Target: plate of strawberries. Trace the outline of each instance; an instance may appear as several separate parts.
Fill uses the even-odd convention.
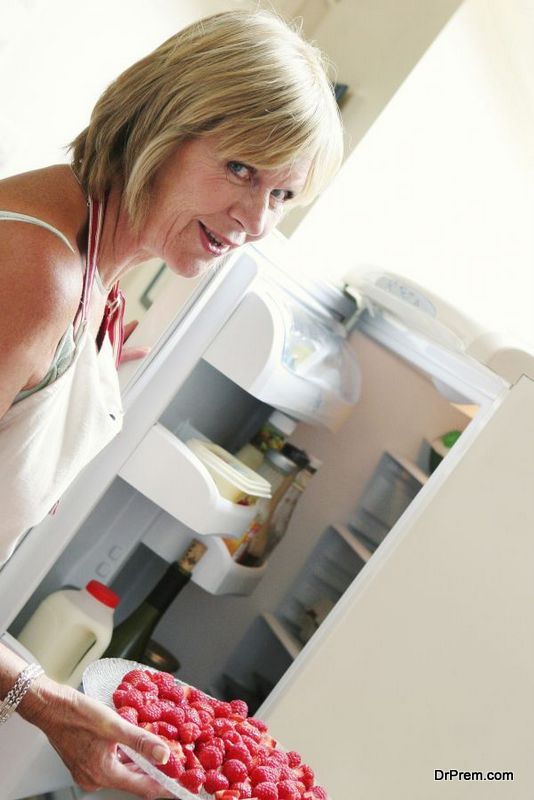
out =
[[[313,769],[303,762],[297,752],[285,750],[270,734],[264,722],[249,714],[247,704],[239,699],[224,701],[211,697],[199,689],[177,680],[172,674],[151,669],[132,661],[114,658],[100,660],[88,666],[83,675],[83,685],[85,693],[109,706],[130,723],[148,730],[162,738],[172,752],[166,764],[156,766],[128,747],[121,745],[121,749],[141,768],[181,800],[330,800],[324,788],[316,784]]]

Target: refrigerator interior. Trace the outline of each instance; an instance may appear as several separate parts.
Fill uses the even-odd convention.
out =
[[[179,678],[221,697],[244,696],[255,709],[270,693],[346,590],[361,578],[377,544],[357,532],[362,515],[375,518],[383,536],[427,480],[429,442],[449,430],[466,428],[471,417],[453,406],[437,389],[430,376],[440,378],[458,397],[488,406],[508,387],[504,381],[492,379],[487,370],[457,355],[441,369],[435,347],[425,342],[411,364],[403,356],[414,344],[393,327],[376,325],[366,311],[349,337],[349,346],[358,361],[362,377],[361,397],[337,432],[302,422],[289,440],[324,462],[297,506],[286,535],[262,568],[236,567],[219,535],[213,537],[201,497],[197,509],[184,487],[188,467],[184,442],[197,433],[234,452],[254,435],[273,408],[250,394],[212,365],[211,344],[161,412],[150,418],[156,422],[97,502],[26,603],[21,603],[9,629],[15,637],[41,600],[52,591],[69,586],[80,587],[94,577],[112,586],[122,598],[115,618],[118,623],[143,600],[165,570],[168,562],[178,557],[193,537],[203,534],[209,550],[194,573],[193,581],[180,593],[159,624],[153,637],[180,660]],[[243,531],[246,525],[225,507],[219,515],[219,533]],[[159,454],[167,456],[169,439],[178,470],[160,461]],[[65,777],[55,776],[43,789],[65,786]],[[242,338],[254,348],[254,328],[242,332]],[[439,486],[440,468],[430,481]],[[26,796],[15,791],[8,800]],[[162,496],[159,483],[169,484]]]
[[[323,598],[323,612],[329,609],[357,576],[370,555],[369,543],[359,542],[347,526],[384,453],[390,453],[417,475],[428,468],[428,442],[449,429],[464,429],[470,420],[441,396],[427,376],[357,329],[351,336],[351,346],[359,361],[363,376],[362,394],[352,414],[336,434],[301,422],[291,440],[324,462],[296,509],[286,536],[278,545],[249,595],[213,594],[191,582],[177,598],[155,631],[154,638],[180,660],[179,678],[215,694],[237,696],[251,692],[251,701],[257,705],[283,675],[303,647],[295,632],[295,604],[301,612],[311,583]],[[94,577],[109,583],[122,597],[116,618],[119,623],[146,595],[166,568],[167,561],[179,555],[195,532],[142,495],[121,478],[117,477],[9,628],[15,636],[42,598],[59,587],[81,586]],[[272,409],[254,398],[202,359],[160,417],[159,424],[178,434],[195,429],[229,450],[235,450],[252,436]],[[117,561],[104,556],[117,552]]]

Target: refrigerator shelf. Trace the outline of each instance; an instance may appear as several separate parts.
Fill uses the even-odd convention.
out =
[[[303,647],[303,645],[273,613],[265,612],[260,616],[293,660],[298,656]]]
[[[231,556],[224,542],[217,537],[211,537],[206,541],[208,549],[195,569],[191,580],[206,591],[215,595],[227,594],[242,595],[249,595],[259,582],[267,569],[267,563],[259,567],[246,567],[235,562]]]
[[[120,470],[120,477],[161,508],[197,533],[205,535],[221,535],[238,538],[245,531],[254,518],[256,511],[254,506],[242,506],[231,502],[220,495],[214,481],[209,472],[189,448],[161,424],[156,422]]]
[[[334,532],[352,549],[361,560],[365,563],[371,558],[372,553],[360,539],[352,532],[351,532],[347,526],[340,524],[333,524],[331,527]]]
[[[346,343],[343,329],[334,322],[315,316],[311,311],[278,290],[271,283],[258,280],[251,288],[205,352],[203,358],[228,378],[253,396],[295,418],[315,425],[320,424],[334,431],[348,418],[360,394],[360,375],[358,363]]]

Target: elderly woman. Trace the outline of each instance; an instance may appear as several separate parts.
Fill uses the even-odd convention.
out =
[[[0,505],[0,563],[8,559],[21,536],[48,513],[81,468],[119,432],[121,425],[121,407],[116,370],[123,340],[122,301],[117,281],[136,265],[157,255],[179,276],[194,276],[231,251],[268,234],[289,207],[310,202],[339,166],[342,149],[341,127],[333,95],[319,52],[272,14],[259,12],[223,12],[183,30],[124,73],[101,95],[88,126],[72,143],[72,166],[56,165],[0,181],[0,260],[3,280],[0,296]],[[129,724],[78,693],[30,670],[20,658],[3,647],[0,653],[0,698],[15,697],[18,713],[44,731],[80,785],[88,789],[104,786],[121,788],[145,797],[159,792],[153,783],[118,760],[116,743],[127,743],[156,762],[169,755],[160,739]]]

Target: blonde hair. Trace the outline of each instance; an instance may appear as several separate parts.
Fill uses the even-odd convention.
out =
[[[127,208],[134,225],[140,226],[149,205],[150,185],[158,169],[182,141],[216,132],[224,155],[263,169],[288,165],[300,157],[311,158],[311,165],[304,190],[297,199],[298,204],[310,203],[338,169],[342,158],[342,129],[332,87],[327,77],[325,61],[318,49],[303,40],[299,33],[269,11],[227,11],[204,19],[179,32],[119,76],[97,101],[88,126],[71,144],[73,166],[86,193],[102,198],[117,179],[122,183]]]

